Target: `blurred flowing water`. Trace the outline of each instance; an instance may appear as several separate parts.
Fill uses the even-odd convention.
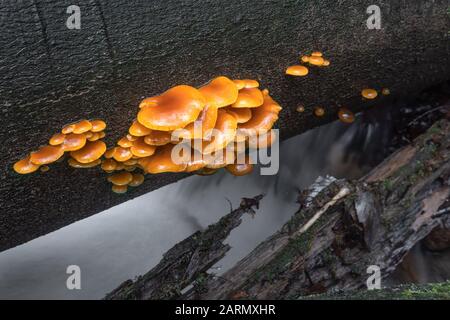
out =
[[[306,188],[319,176],[332,175],[336,177],[358,178],[384,158],[392,133],[390,114],[385,112],[380,116],[365,118],[359,115],[352,125],[336,122],[282,142],[280,148],[280,170],[276,176],[261,176],[256,168],[250,176],[234,177],[222,171],[212,176],[193,176],[134,199],[17,247],[0,253],[0,299],[99,299],[125,280],[142,274],[158,263],[165,251],[194,232],[205,228],[229,212],[230,205],[237,207],[242,197],[252,197],[262,193],[266,194],[255,217],[245,216],[240,227],[232,231],[227,241],[233,247],[225,258],[217,264],[221,273],[242,258],[266,238],[281,227],[293,214],[299,206],[295,203],[298,189]],[[78,265],[81,269],[81,290],[67,290],[66,285],[66,268],[70,265]]]

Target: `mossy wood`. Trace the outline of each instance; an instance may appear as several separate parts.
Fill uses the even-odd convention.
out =
[[[6,2],[1,9],[2,33],[0,40],[0,78],[2,150],[0,180],[0,251],[12,247],[182,178],[185,174],[163,174],[148,177],[142,186],[124,195],[114,194],[100,168],[75,170],[63,162],[52,165],[49,172],[20,176],[12,171],[13,163],[22,158],[30,151],[43,144],[65,124],[84,118],[100,118],[108,123],[106,140],[110,145],[123,136],[135,116],[138,104],[142,98],[157,94],[177,84],[201,85],[216,76],[257,79],[283,107],[278,124],[284,139],[337,118],[338,106],[343,105],[355,111],[382,103],[388,99],[415,94],[424,88],[448,79],[450,75],[447,0],[400,1],[382,0],[377,2],[381,10],[381,30],[367,29],[367,6],[374,4],[371,0],[328,1],[229,1],[225,2],[188,0],[77,1],[81,11],[81,29],[67,29],[68,7],[74,3],[68,0],[26,0]],[[286,76],[284,72],[289,65],[298,64],[300,55],[310,53],[315,50],[321,50],[332,63],[327,68],[311,67],[307,77]],[[369,102],[362,101],[360,92],[365,87],[389,88],[392,95]],[[313,108],[318,105],[325,109],[325,116],[313,117]],[[295,112],[299,104],[305,105],[305,113]]]

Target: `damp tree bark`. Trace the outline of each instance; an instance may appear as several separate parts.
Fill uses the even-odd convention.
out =
[[[228,1],[219,5],[214,0],[156,0],[151,2],[142,0],[121,1],[113,0],[77,1],[81,16],[81,29],[67,29],[66,22],[70,15],[66,13],[73,0],[26,0],[5,2],[0,10],[3,31],[0,38],[0,95],[2,147],[0,155],[0,251],[12,247],[182,178],[184,174],[167,174],[148,176],[144,185],[124,195],[113,195],[101,169],[72,170],[65,162],[53,164],[49,173],[20,176],[12,171],[13,163],[41,145],[46,144],[50,136],[64,125],[82,118],[101,118],[108,123],[106,142],[111,146],[124,134],[135,116],[138,103],[143,97],[155,95],[177,84],[188,84],[198,86],[219,75],[257,79],[283,107],[278,124],[283,139],[287,138],[336,119],[338,107],[343,105],[355,111],[415,95],[424,89],[447,80],[450,75],[447,0],[400,1],[394,0],[377,1],[381,11],[381,29],[369,29],[366,24],[368,7],[374,3],[370,0],[324,1],[305,0],[263,1]],[[298,63],[299,55],[321,49],[332,64],[326,68],[311,68],[310,74],[303,78],[285,77],[284,72],[287,66]],[[365,87],[389,88],[392,94],[369,103],[361,101],[360,90]],[[312,116],[312,108],[317,105],[325,106],[326,116],[319,118]],[[299,104],[303,104],[307,111],[300,114],[295,111]]]
[[[253,199],[243,199],[241,206],[204,231],[196,233],[170,250],[156,267],[135,281],[128,280],[108,295],[106,299],[239,299],[288,299],[337,290],[353,290],[365,287],[368,265],[379,265],[383,279],[391,274],[409,250],[433,230],[450,227],[450,121],[441,119],[424,134],[393,154],[364,177],[356,181],[336,180],[321,189],[303,190],[299,195],[299,209],[290,220],[276,233],[266,240],[232,268],[219,277],[209,272],[210,267],[221,259],[229,247],[222,243],[233,228],[238,225],[242,214],[254,210],[250,207],[259,203],[260,197]]]

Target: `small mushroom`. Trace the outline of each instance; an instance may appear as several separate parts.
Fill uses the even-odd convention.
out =
[[[321,107],[317,106],[319,107],[315,107],[314,110],[314,115],[318,117],[320,117],[324,116],[325,112],[325,109]]]
[[[101,160],[99,159],[97,159],[91,162],[87,163],[81,163],[76,160],[72,158],[69,158],[68,162],[69,166],[76,168],[91,168],[101,164]]]
[[[287,68],[285,73],[288,75],[297,76],[306,76],[309,72],[308,68],[304,66],[300,65],[292,65],[294,66],[290,66]]]
[[[101,168],[105,171],[113,171],[115,170],[117,166],[117,162],[113,159],[106,159],[102,161]]]
[[[255,80],[251,79],[245,79],[239,80],[239,79],[237,80],[233,80],[233,81],[236,85],[238,89],[239,90],[240,90],[244,88],[258,88],[259,86],[259,82]]]
[[[93,132],[98,132],[103,131],[106,127],[106,123],[104,121],[100,120],[92,120],[91,122],[92,128],[90,130]]]
[[[171,144],[167,144],[158,148],[153,156],[142,158],[138,160],[140,165],[146,172],[154,174],[166,172],[183,172],[186,168],[187,164],[176,164],[172,159],[172,149],[176,146]]]
[[[236,163],[230,164],[225,167],[228,172],[235,176],[241,176],[249,174],[253,171],[253,166],[250,162],[248,156],[246,156],[245,163],[239,164],[241,163]]]
[[[117,143],[120,147],[127,148],[131,147],[133,145],[133,141],[131,141],[126,137],[122,137]]]
[[[238,124],[240,123],[244,123],[250,120],[252,116],[252,113],[251,108],[237,108],[227,107],[225,108],[226,112],[227,112],[232,115],[236,118]]]
[[[323,55],[321,52],[317,51],[313,52],[312,51],[311,56],[319,57],[322,57]]]
[[[49,146],[44,146],[39,148],[39,150],[31,153],[30,156],[30,161],[35,164],[38,165],[48,164],[56,161],[63,156],[64,152],[63,148],[60,146],[53,146],[47,145]]]
[[[151,132],[151,129],[148,128],[143,125],[137,121],[135,119],[129,129],[129,134],[136,137],[139,137],[147,135]]]
[[[383,88],[382,90],[382,94],[385,95],[389,95],[390,94],[390,90],[387,88]]]
[[[205,168],[207,167],[203,168],[197,171],[196,174],[202,176],[207,176],[215,174],[218,170],[219,169]]]
[[[75,159],[77,161],[81,163],[89,163],[94,161],[98,159],[105,153],[106,149],[106,145],[103,141],[99,140],[91,142],[91,141],[86,142],[85,146],[79,150],[73,151],[70,152],[71,157]]]
[[[107,150],[106,150],[104,154],[104,157],[107,159],[109,159],[113,157],[115,150],[115,148],[111,148]]]
[[[325,59],[324,60],[322,66],[329,66],[330,65],[330,61]]]
[[[191,172],[199,170],[205,167],[207,165],[203,156],[200,152],[196,150],[192,150],[191,160],[188,162],[185,171],[187,172]]]
[[[115,147],[113,153],[112,157],[117,161],[120,162],[124,162],[132,158],[133,154],[130,149],[131,148]]]
[[[262,92],[257,88],[246,88],[239,90],[239,91],[237,99],[232,105],[233,108],[255,108],[260,106],[263,104],[264,98]]]
[[[355,119],[354,113],[350,111],[351,110],[345,108],[341,108],[338,112],[338,116],[340,120],[341,121],[345,123],[353,123]]]
[[[298,107],[297,105],[296,111],[300,113],[304,112],[305,111],[305,107],[303,105],[299,105]]]
[[[203,140],[201,144],[202,149],[198,151],[200,151],[204,154],[209,154],[215,151],[220,150],[226,147],[230,142],[234,141],[236,135],[237,123],[236,118],[222,109],[219,109],[216,123],[209,140]],[[194,143],[193,147],[198,149],[196,144]]]
[[[25,157],[27,158],[22,159],[15,163],[13,167],[14,171],[20,174],[28,174],[34,172],[39,169],[40,166],[31,162],[30,160],[30,156]]]
[[[196,120],[206,104],[206,100],[200,91],[190,86],[184,85],[179,85],[168,90],[161,95],[154,106],[141,108],[137,117],[139,123],[148,128],[153,130],[170,131],[183,128],[190,123]],[[130,133],[134,135],[131,131]]]
[[[89,141],[96,141],[100,139],[101,137],[101,132],[93,132],[91,136],[88,138],[86,139]]]
[[[375,89],[365,88],[367,89],[363,89],[361,93],[364,98],[367,99],[374,99],[376,98],[378,94],[376,90]]]
[[[172,133],[174,137],[180,139],[209,139],[211,135],[211,131],[215,126],[217,121],[218,115],[218,108],[213,106],[206,106],[202,111],[196,121],[189,124],[183,129],[176,130]],[[195,130],[197,125],[201,130]]]
[[[308,60],[309,64],[318,66],[322,66],[324,62],[324,58],[320,56],[310,56]]]
[[[50,168],[46,165],[44,165],[40,167],[40,171],[44,173],[49,171]]]
[[[125,171],[117,173],[116,173],[108,177],[108,181],[115,185],[121,186],[126,185],[127,185],[132,181],[133,177],[134,176],[130,173]]]
[[[131,153],[136,156],[139,157],[147,157],[152,155],[155,153],[156,147],[145,143],[144,138],[145,137],[142,137],[137,140],[133,142],[133,144],[130,148]]]
[[[92,129],[92,125],[90,121],[84,119],[74,124],[73,130],[72,132],[76,134],[79,134],[84,133],[91,130]]]
[[[301,60],[303,63],[307,63],[309,60],[309,56],[303,56],[302,55]]]
[[[212,169],[219,169],[224,167],[235,162],[235,153],[233,152],[229,152],[228,153],[226,149],[222,149],[212,153],[209,157],[208,155],[207,163],[206,167]]]
[[[144,175],[134,173],[136,174],[132,174],[132,179],[129,183],[128,185],[132,187],[136,187],[140,185],[144,182]]]
[[[147,135],[144,138],[145,143],[149,145],[157,146],[161,146],[166,144],[170,142],[172,138],[171,136],[172,136],[171,132],[154,130],[150,130],[152,131]],[[188,126],[191,125],[190,123]]]
[[[233,81],[226,77],[221,76],[212,80],[206,85],[200,88],[199,89],[200,93],[205,97],[207,105],[212,106],[218,108],[224,107],[231,104],[235,102],[238,97],[238,90],[236,85]]]
[[[119,194],[123,194],[127,192],[128,188],[128,186],[126,185],[113,185],[112,187],[112,191],[115,193]]]
[[[66,135],[64,141],[62,145],[62,149],[65,151],[73,151],[78,150],[85,146],[86,142],[86,136],[83,134],[79,134],[71,133]]]
[[[123,163],[124,165],[129,166],[136,165],[138,163],[138,159],[139,157],[136,159],[134,159],[132,158],[128,160]]]
[[[50,138],[49,143],[49,144],[54,146],[59,145],[63,143],[66,135],[61,133],[56,133]]]
[[[65,126],[64,126],[61,131],[61,133],[66,134],[72,133],[74,128],[75,128],[75,124],[70,124]]]

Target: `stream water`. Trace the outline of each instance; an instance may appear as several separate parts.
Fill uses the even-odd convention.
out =
[[[277,230],[291,217],[298,207],[296,203],[297,190],[307,187],[319,176],[332,175],[336,177],[358,178],[382,159],[391,135],[389,116],[368,120],[358,116],[357,121],[350,125],[336,122],[284,141],[280,147],[280,170],[276,176],[261,176],[256,169],[250,176],[234,177],[222,171],[210,177],[194,176],[144,195],[19,246],[0,253],[0,299],[99,299],[125,280],[144,273],[159,262],[164,252],[184,238],[216,221],[228,212],[230,204],[234,207],[238,206],[242,197],[252,197],[264,192],[265,196],[255,217],[245,216],[242,225],[233,231],[227,241],[232,248],[225,258],[217,264],[218,272],[222,272],[249,253],[256,245]],[[81,290],[68,290],[66,286],[66,268],[70,265],[78,265],[81,270]]]

